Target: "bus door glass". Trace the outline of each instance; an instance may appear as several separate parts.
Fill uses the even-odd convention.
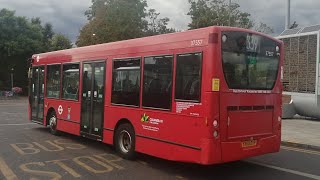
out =
[[[43,123],[43,119],[44,113],[43,115],[44,101],[44,66],[39,66],[41,67],[35,67],[31,70],[34,72],[32,72],[31,91],[31,104],[32,120],[41,123]]]
[[[92,63],[84,63],[83,67],[82,86],[82,94],[81,117],[81,131],[82,135],[89,136],[96,139],[101,139],[103,130],[104,108],[104,100],[105,78],[105,62],[96,62]]]

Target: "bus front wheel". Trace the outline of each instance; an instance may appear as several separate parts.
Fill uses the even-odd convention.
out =
[[[134,159],[135,155],[135,133],[133,128],[130,124],[126,123],[127,124],[121,124],[117,129],[115,135],[115,148],[116,150],[122,158],[127,159]]]
[[[49,130],[51,134],[55,135],[59,135],[59,131],[57,129],[57,117],[55,111],[53,111],[50,113],[49,120]]]

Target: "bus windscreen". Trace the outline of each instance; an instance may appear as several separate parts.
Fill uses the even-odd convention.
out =
[[[222,53],[223,69],[225,78],[228,85],[230,89],[241,89],[264,90],[272,90],[275,85],[277,78],[278,71],[279,67],[280,55],[280,44],[279,44],[271,39],[259,35],[243,32],[239,32],[231,31],[229,32],[222,32]]]

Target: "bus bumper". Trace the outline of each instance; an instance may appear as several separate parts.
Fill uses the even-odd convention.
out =
[[[275,135],[267,137],[258,139],[257,144],[258,145],[250,147],[244,148],[242,147],[242,143],[241,141],[231,142],[223,142],[221,143],[222,155],[222,162],[225,162],[234,161],[250,157],[255,156],[261,155],[269,153],[278,152],[280,149],[280,145],[281,141],[279,136]]]
[[[272,135],[274,136],[270,136],[258,139],[256,146],[249,147],[245,148],[242,147],[242,141],[221,142],[221,144],[216,143],[212,140],[202,140],[202,147],[200,163],[206,165],[222,163],[239,160],[251,157],[265,154],[270,153],[278,152],[280,149],[281,138],[277,135]]]

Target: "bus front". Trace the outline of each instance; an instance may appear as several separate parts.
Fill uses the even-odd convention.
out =
[[[267,36],[249,31],[234,30],[226,31],[221,30],[221,61],[222,68],[220,86],[220,97],[219,101],[220,105],[221,160],[224,162],[237,160],[253,156],[279,151],[281,140],[281,102],[282,92],[281,77],[283,54],[281,53],[282,49],[282,42]]]

